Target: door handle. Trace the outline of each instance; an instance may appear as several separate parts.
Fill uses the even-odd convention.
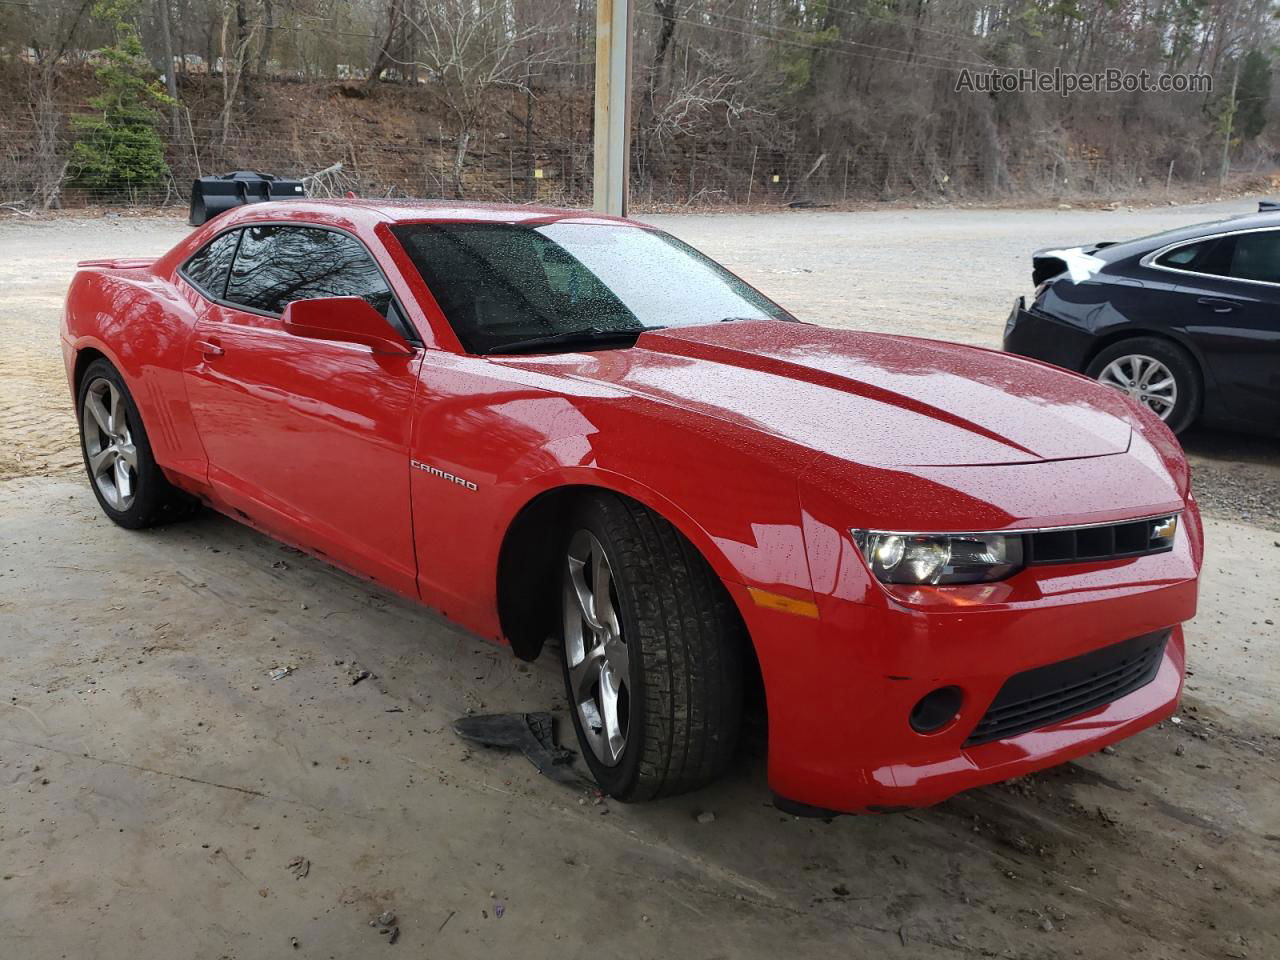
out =
[[[1216,313],[1228,313],[1234,311],[1238,305],[1235,301],[1220,298],[1208,297],[1201,297],[1196,301],[1199,305],[1211,308]]]
[[[211,341],[199,340],[195,345],[206,358],[219,357],[224,355],[225,351],[218,343]]]

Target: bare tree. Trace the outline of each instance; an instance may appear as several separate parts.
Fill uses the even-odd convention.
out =
[[[62,152],[60,134],[63,115],[58,99],[60,78],[59,67],[87,27],[92,0],[75,0],[69,4],[51,4],[40,11],[40,18],[30,23],[29,45],[37,60],[27,77],[27,109],[31,132],[27,170],[15,176],[27,181],[32,201],[42,209],[59,206],[69,160]]]
[[[377,51],[369,72],[366,84],[371,86],[379,80],[384,72],[393,62],[391,50],[396,33],[401,28],[404,17],[403,12],[403,0],[388,0],[386,31]]]
[[[679,202],[702,196],[780,200],[799,189],[809,197],[958,196],[1017,191],[1122,191],[1143,183],[1206,182],[1244,157],[1258,170],[1280,167],[1280,137],[1270,135],[1280,114],[1280,96],[1251,113],[1248,137],[1240,137],[1243,105],[1271,86],[1280,25],[1273,0],[676,0],[635,0],[635,183],[647,198]],[[590,163],[593,0],[132,0],[142,41],[176,94],[175,59],[199,51],[205,64],[181,62],[184,105],[165,116],[166,139],[189,145],[191,161],[312,170],[342,161],[345,175],[365,188],[419,190],[425,162],[450,192],[512,196],[554,190],[584,201]],[[0,56],[11,82],[9,110],[1,110],[0,187],[7,196],[56,197],[69,116],[84,110],[68,75],[111,36],[89,0],[0,0]],[[1214,85],[1185,93],[1143,91],[1066,97],[960,89],[961,72],[980,75],[996,67],[1098,72],[1117,66],[1136,72],[1205,71]],[[370,104],[334,104],[314,130],[263,130],[247,111],[249,84],[265,91],[274,63],[296,78],[350,80],[357,67],[369,66],[366,93],[392,79]],[[398,140],[414,124],[453,134],[442,155]],[[502,153],[503,188],[470,175],[477,153],[484,155],[490,182],[496,152]],[[331,92],[298,90],[303,125],[317,115],[305,102]],[[534,178],[540,165],[566,172],[550,186]],[[340,94],[362,92],[343,83]]]
[[[230,4],[224,5],[221,33],[223,104],[219,119],[221,134],[221,147],[226,148],[229,139],[235,102],[241,93],[251,44],[257,27],[249,27],[242,0],[235,0],[234,9],[236,20],[236,36],[232,47],[228,46],[228,33],[234,7]]]
[[[258,52],[255,73],[260,76],[266,74],[269,68],[275,38],[276,26],[276,12],[273,0],[261,0],[263,25],[262,38]]]
[[[461,198],[465,192],[463,174],[471,138],[492,92],[500,88],[532,95],[531,82],[550,66],[563,60],[561,42],[549,26],[540,24],[521,27],[513,23],[506,5],[498,0],[437,0],[408,22],[416,35],[417,65],[425,70],[454,119],[455,143],[452,177],[456,194]]]
[[[156,4],[158,15],[164,59],[164,75],[167,93],[170,99],[169,109],[172,140],[176,143],[181,139],[182,134],[177,85],[175,56],[170,21],[170,0],[157,0]]]

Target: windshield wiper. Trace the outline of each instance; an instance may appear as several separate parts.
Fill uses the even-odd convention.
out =
[[[487,355],[498,354],[517,353],[545,346],[585,344],[590,345],[628,340],[633,341],[641,334],[653,328],[637,329],[607,329],[597,326],[583,328],[518,340],[496,345],[484,351]]]

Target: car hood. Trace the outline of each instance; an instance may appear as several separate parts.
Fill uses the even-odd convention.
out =
[[[644,333],[630,349],[507,360],[610,386],[700,415],[761,431],[845,460],[881,467],[1017,464],[1104,456],[1123,452],[1129,447],[1132,426],[1122,395],[1077,376],[997,351],[921,339],[857,332],[783,321],[739,321]]]

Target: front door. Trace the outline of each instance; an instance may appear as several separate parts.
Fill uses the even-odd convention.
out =
[[[209,485],[226,504],[260,526],[404,593],[416,594],[409,484],[409,443],[413,401],[421,350],[406,358],[376,354],[364,346],[297,337],[285,331],[279,315],[293,299],[361,295],[396,323],[396,305],[382,274],[360,241],[342,231],[264,224],[244,228],[223,297],[203,314],[189,344],[185,368],[189,399],[209,463]]]

